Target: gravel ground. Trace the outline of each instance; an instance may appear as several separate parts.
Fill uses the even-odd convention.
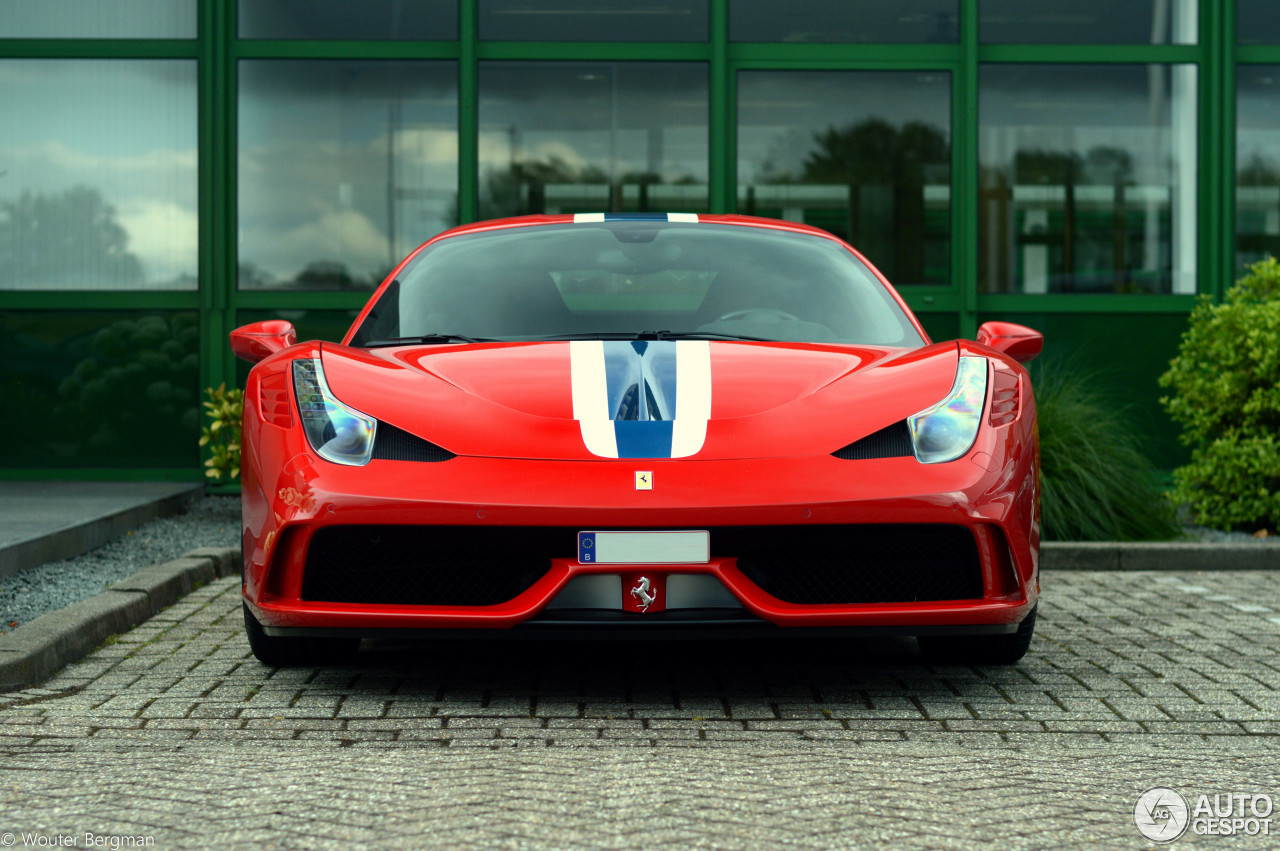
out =
[[[110,585],[148,567],[175,559],[196,548],[207,546],[235,546],[239,539],[240,501],[238,497],[216,496],[194,501],[185,513],[154,521],[105,545],[75,558],[41,565],[11,576],[0,577],[0,632],[8,631],[47,613],[96,595]]]

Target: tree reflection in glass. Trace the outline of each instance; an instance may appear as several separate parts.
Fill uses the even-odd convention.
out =
[[[98,290],[195,289],[198,262],[196,62],[186,60],[0,59],[0,264],[0,290]]]
[[[1195,291],[1196,121],[1195,66],[1103,66],[1006,65],[985,67],[981,73],[979,285],[986,292],[1063,293],[1191,293]]]
[[[949,78],[947,74],[906,72],[780,72],[754,71],[739,74],[739,212],[783,218],[822,227],[853,244],[896,284],[945,283],[949,280],[950,200]]]

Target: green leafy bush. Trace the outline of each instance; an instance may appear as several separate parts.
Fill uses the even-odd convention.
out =
[[[1040,439],[1042,496],[1042,533],[1044,540],[1107,541],[1140,540],[1166,540],[1178,534],[1172,507],[1160,493],[1155,470],[1141,450],[1141,435],[1124,411],[1098,388],[1098,382],[1085,373],[1052,367],[1041,370],[1034,383]]]
[[[209,447],[210,457],[205,461],[206,477],[220,480],[224,475],[233,480],[239,477],[241,462],[241,432],[244,392],[239,389],[227,390],[224,382],[218,389],[207,388],[205,392],[210,400],[203,403],[211,423],[202,429],[200,445]]]
[[[1272,257],[1253,266],[1248,274],[1227,291],[1223,303],[1215,305],[1204,296],[1192,313],[1178,353],[1159,382],[1174,392],[1160,401],[1182,429],[1181,441],[1193,448],[1190,463],[1175,470],[1174,500],[1189,505],[1198,524],[1219,528],[1253,530],[1280,526],[1280,375],[1280,263]]]

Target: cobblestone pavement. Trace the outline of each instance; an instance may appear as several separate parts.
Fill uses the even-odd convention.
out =
[[[17,848],[66,836],[82,848],[111,836],[154,837],[156,847],[547,847],[833,847],[976,848],[1142,847],[1131,817],[1140,792],[1167,785],[1187,795],[1247,792],[1280,797],[1280,575],[1279,571],[1201,574],[1068,573],[1049,575],[1032,652],[1015,668],[930,666],[907,640],[576,644],[430,643],[368,646],[355,664],[322,669],[269,669],[251,658],[242,630],[236,579],[219,580],[109,644],[39,689],[0,697],[0,826]],[[1178,844],[1275,847],[1274,836],[1188,836]]]

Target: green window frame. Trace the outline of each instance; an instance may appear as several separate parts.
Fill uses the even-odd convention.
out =
[[[477,29],[477,0],[459,0],[457,37],[432,41],[372,41],[240,39],[237,34],[237,2],[198,0],[198,31],[195,39],[0,39],[0,57],[135,59],[164,58],[196,60],[198,69],[199,290],[195,291],[75,292],[0,291],[0,311],[62,310],[72,297],[78,310],[198,311],[200,328],[200,383],[205,387],[237,383],[237,365],[225,341],[240,314],[259,316],[271,311],[349,311],[362,306],[366,293],[237,290],[236,285],[237,63],[243,59],[431,59],[458,63],[458,210],[460,222],[474,221],[477,215],[479,62],[496,60],[702,62],[708,67],[708,205],[712,213],[736,213],[736,114],[738,74],[750,70],[918,70],[948,72],[951,82],[951,275],[948,285],[904,287],[903,296],[928,325],[972,337],[980,320],[1000,315],[1186,315],[1198,298],[1190,295],[983,294],[978,292],[978,82],[980,66],[999,63],[1195,64],[1198,91],[1197,270],[1198,292],[1217,299],[1234,276],[1236,64],[1280,64],[1280,45],[1238,45],[1236,0],[1199,0],[1198,43],[1162,45],[981,44],[978,25],[981,0],[959,0],[959,40],[940,44],[795,44],[729,42],[730,0],[709,0],[708,40],[697,42],[481,42]],[[198,480],[200,470],[170,468],[137,470],[0,470],[0,476],[163,477]]]

